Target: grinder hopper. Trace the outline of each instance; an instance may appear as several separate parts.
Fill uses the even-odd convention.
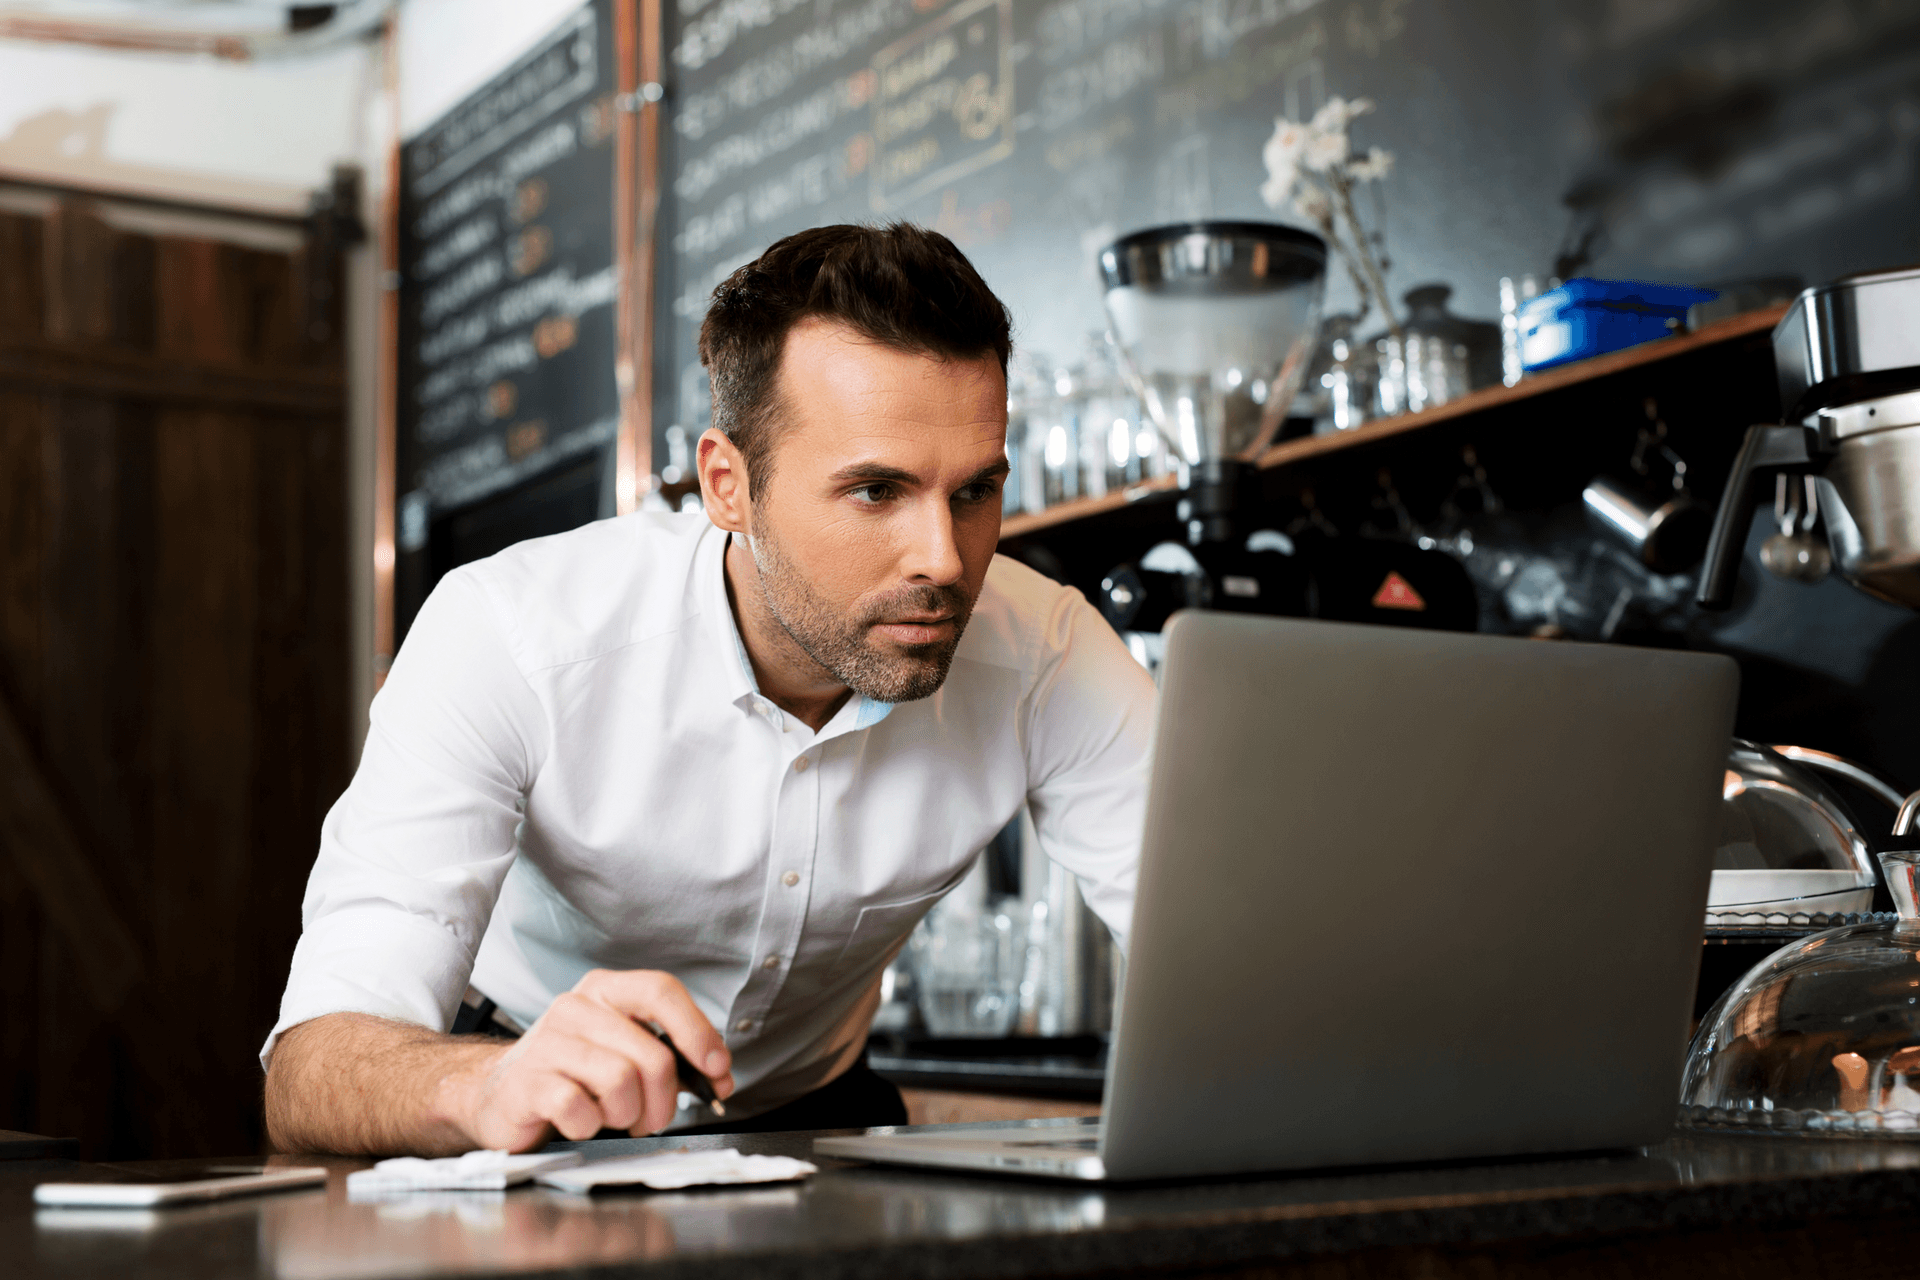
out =
[[[1124,237],[1101,252],[1100,263],[1112,336],[1127,374],[1153,422],[1180,461],[1182,487],[1188,490],[1188,537],[1193,543],[1226,541],[1232,537],[1235,494],[1261,451],[1270,443],[1305,375],[1317,339],[1326,262],[1326,242],[1308,232],[1266,223],[1202,221],[1148,229]]]

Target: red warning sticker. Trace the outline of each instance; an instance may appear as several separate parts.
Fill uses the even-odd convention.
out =
[[[1398,572],[1390,571],[1370,601],[1374,607],[1415,611],[1424,611],[1427,607],[1424,600]]]

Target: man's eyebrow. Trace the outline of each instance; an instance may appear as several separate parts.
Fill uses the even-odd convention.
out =
[[[907,484],[919,484],[920,477],[905,469],[875,461],[860,461],[848,465],[833,473],[828,479],[836,481],[862,480],[869,481],[889,481]]]
[[[850,464],[833,473],[828,479],[836,482],[857,481],[873,482],[882,481],[911,485],[921,484],[921,476],[904,469],[876,461],[862,461]],[[964,484],[980,483],[1008,472],[1011,468],[1003,456],[977,470]]]
[[[993,462],[979,469],[968,480],[967,484],[981,483],[999,476],[1010,473],[1010,464],[1004,455],[999,457]]]

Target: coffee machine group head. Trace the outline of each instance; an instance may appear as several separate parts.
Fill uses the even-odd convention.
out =
[[[1780,484],[1783,495],[1808,491],[1807,512],[1824,525],[1828,556],[1818,557],[1818,573],[1829,563],[1856,587],[1895,603],[1920,610],[1920,268],[1860,275],[1801,293],[1772,333],[1784,425],[1752,426],[1735,461],[1712,531],[1696,599],[1706,609],[1729,607],[1748,530],[1762,491]]]
[[[1179,462],[1190,543],[1221,543],[1235,537],[1236,494],[1253,476],[1254,461],[1272,440],[1306,374],[1318,333],[1328,248],[1322,238],[1293,228],[1257,222],[1198,221],[1148,229],[1124,237],[1104,250],[1099,259],[1112,338],[1124,369],[1150,418]]]

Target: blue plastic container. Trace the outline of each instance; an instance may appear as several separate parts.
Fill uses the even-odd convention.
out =
[[[1716,291],[1692,287],[1576,278],[1523,304],[1519,312],[1522,364],[1528,372],[1541,370],[1667,336],[1684,323],[1688,307],[1718,297]]]

